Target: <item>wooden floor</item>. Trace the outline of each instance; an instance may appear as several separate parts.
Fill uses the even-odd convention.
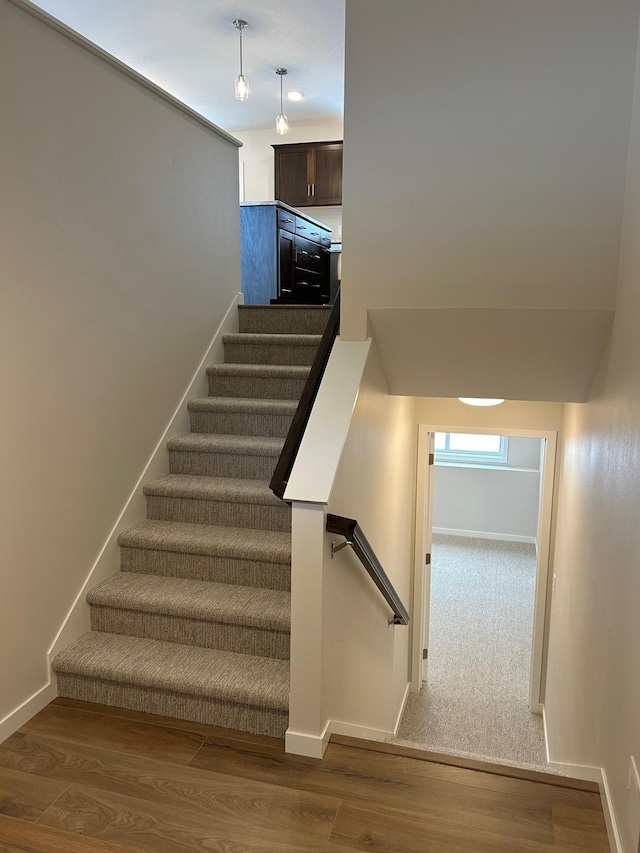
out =
[[[334,853],[363,850],[384,853],[544,853],[609,851],[599,794],[569,788],[331,743],[323,761],[286,756],[280,741],[231,733],[220,729],[57,699],[0,747],[0,852],[5,853],[189,853],[196,850],[205,853]]]

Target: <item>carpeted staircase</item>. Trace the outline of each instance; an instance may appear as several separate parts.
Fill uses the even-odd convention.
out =
[[[92,630],[56,656],[53,664],[60,696],[185,719],[279,737],[283,736],[288,724],[290,593],[290,507],[272,494],[268,486],[330,311],[325,306],[240,306],[240,333],[224,336],[225,364],[208,367],[209,397],[189,402],[192,433],[169,440],[170,474],[145,485],[148,519],[120,534],[121,572],[95,587],[88,595]]]

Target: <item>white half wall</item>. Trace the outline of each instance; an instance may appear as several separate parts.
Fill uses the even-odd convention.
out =
[[[414,399],[390,397],[376,348],[373,342],[337,476],[332,489],[327,512],[357,519],[405,606],[409,609],[413,562],[415,479],[417,440]],[[397,725],[409,678],[410,632],[407,626],[389,626],[390,609],[350,548],[343,549],[332,561],[330,553],[330,537],[326,535],[324,558],[324,585],[323,678],[327,717],[332,720],[332,730],[355,734],[352,729],[340,728],[336,723],[365,728],[391,736]]]
[[[0,154],[0,239],[2,246],[0,331],[1,439],[5,450],[1,459],[0,532],[3,568],[0,583],[0,721],[33,697],[48,683],[47,651],[220,324],[239,287],[237,146],[230,138],[7,0],[0,0],[0,88],[3,144]]]
[[[371,341],[346,439],[327,504],[306,502],[299,483],[293,509],[292,618],[292,692],[287,749],[319,757],[331,732],[374,738],[391,736],[396,730],[407,693],[409,678],[409,627],[388,625],[392,612],[350,548],[345,548],[331,560],[331,536],[324,531],[326,512],[357,518],[404,604],[410,610],[414,530],[414,506],[417,435],[414,399],[390,396],[375,346]],[[311,418],[331,419],[332,396],[324,382]],[[365,344],[351,344],[335,349],[330,359],[340,367],[340,358],[359,358],[357,347]],[[297,461],[297,465],[325,466],[324,457],[310,448],[311,459]],[[340,376],[349,370],[347,365],[326,373],[340,385]],[[323,400],[327,409],[318,410]]]
[[[447,0],[346,0],[344,240],[343,267],[343,337],[361,341],[367,334],[367,309],[388,307],[411,308],[612,309],[615,299],[635,61],[638,8],[637,0],[585,3],[580,0],[459,0],[453,4]]]
[[[639,801],[627,789],[631,756],[640,757],[640,488],[640,284],[640,71],[637,75],[616,316],[609,356],[603,363],[587,404],[566,406],[564,454],[558,517],[555,569],[557,577],[552,618],[546,708],[550,757],[557,762],[604,767],[624,853],[637,853]]]
[[[275,122],[273,129],[264,130],[238,130],[232,132],[243,144],[240,154],[240,162],[243,168],[244,192],[244,201],[266,201],[274,199],[274,144],[289,144],[309,142],[338,141],[343,139],[343,124],[341,120],[329,119],[321,123],[312,125],[297,125],[291,116],[291,124],[288,134],[284,138],[277,135],[275,131]],[[342,205],[332,206],[304,208],[312,217],[324,223],[332,229],[332,241],[342,242]]]

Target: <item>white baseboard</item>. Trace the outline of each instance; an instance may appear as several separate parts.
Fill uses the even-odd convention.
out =
[[[3,718],[0,722],[0,744],[8,738],[23,725],[53,700],[57,695],[57,688],[54,680],[49,680],[46,684],[30,697]]]
[[[408,682],[406,686],[403,698],[398,713],[394,727],[393,733],[390,737],[396,737],[404,714],[409,695],[411,691],[411,682]]]
[[[479,531],[466,530],[438,527],[433,527],[433,533],[454,536],[470,538],[477,538],[504,541],[517,542],[536,545],[536,537],[520,535]]]
[[[551,760],[549,746],[547,715],[543,704],[542,710],[547,761],[550,767],[563,775],[578,779],[597,783],[599,786],[603,811],[606,825],[609,843],[612,853],[624,853],[624,847],[619,829],[605,768],[595,766],[574,764]]]
[[[550,763],[549,742],[548,730],[547,725],[547,718],[544,703],[541,706],[542,719],[543,723],[543,731],[545,744],[546,760],[547,764]]]
[[[331,721],[328,720],[323,731],[320,735],[313,735],[294,731],[290,729],[285,733],[285,751],[292,754],[321,759],[327,747],[331,733]]]
[[[395,733],[393,730],[382,730],[335,720],[330,721],[331,734],[336,734],[354,737],[369,740],[383,740],[394,737]]]
[[[336,734],[370,740],[384,740],[396,736],[407,702],[411,686],[410,681],[406,686],[393,730],[382,730],[335,720],[328,720],[321,735],[313,735],[297,732],[290,729],[285,733],[285,751],[289,753],[315,758],[322,758],[327,747],[332,734]]]
[[[601,770],[601,778],[599,781],[601,798],[609,842],[612,853],[624,853],[624,846],[613,804],[611,792],[608,782],[606,771],[603,767]]]
[[[205,368],[209,363],[220,363],[224,362],[223,335],[238,330],[238,315],[237,306],[244,301],[242,294],[236,294],[223,318],[178,405],[110,532],[48,651],[49,672],[51,661],[58,651],[68,646],[90,629],[89,612],[86,596],[88,590],[120,570],[120,557],[117,539],[122,531],[146,518],[146,504],[143,488],[146,481],[166,475],[169,471],[166,444],[170,438],[190,430],[189,415],[187,404],[192,397],[203,397],[208,395],[207,378]]]
[[[599,767],[588,765],[570,764],[572,763],[553,761],[553,760],[548,762],[550,767],[561,775],[594,783],[601,785],[603,769]]]

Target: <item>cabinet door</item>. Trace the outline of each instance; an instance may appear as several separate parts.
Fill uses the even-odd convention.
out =
[[[278,283],[277,296],[287,299],[293,299],[294,295],[295,271],[295,257],[296,251],[294,234],[283,230],[278,230]]]
[[[309,176],[309,157],[310,153],[308,147],[284,146],[275,149],[275,193],[276,199],[295,207],[306,206],[311,203],[309,191],[310,185]]]
[[[343,143],[319,144],[315,146],[315,170],[313,183],[313,205],[333,205],[342,203],[343,153]]]

